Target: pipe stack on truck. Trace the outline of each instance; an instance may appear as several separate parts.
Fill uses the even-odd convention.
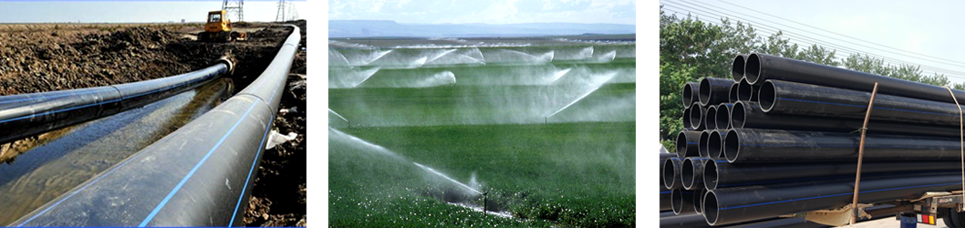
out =
[[[708,225],[721,226],[821,210],[838,209],[850,205],[854,196],[862,128],[876,82],[877,92],[868,119],[858,195],[859,204],[895,205],[886,209],[864,211],[871,215],[892,214],[915,215],[921,223],[935,224],[935,217],[943,218],[948,227],[965,227],[965,213],[958,212],[962,201],[962,167],[961,112],[958,103],[965,103],[965,91],[958,90],[759,53],[735,56],[732,66],[732,79],[708,78],[685,84],[682,89],[685,129],[679,133],[676,142],[676,157],[664,158],[661,174],[665,192],[669,188],[672,208],[676,214],[701,213]],[[920,200],[927,193],[941,196]]]

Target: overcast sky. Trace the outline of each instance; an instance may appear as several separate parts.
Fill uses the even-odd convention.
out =
[[[961,27],[965,2],[957,1],[867,1],[785,1],[741,0],[724,2],[717,0],[662,0],[666,14],[679,12],[685,15],[689,12],[713,23],[718,23],[721,16],[727,16],[733,20],[749,22],[763,34],[769,35],[778,29],[782,30],[790,41],[808,45],[818,43],[827,48],[838,49],[837,57],[847,57],[848,53],[855,52],[867,53],[882,58],[888,58],[890,62],[904,62],[921,65],[926,72],[935,71],[946,74],[952,82],[959,83],[965,81],[965,47],[961,41],[965,34],[965,30]]]
[[[635,24],[635,0],[488,0],[482,1],[448,0],[329,0],[329,20],[350,20],[354,19],[375,20],[391,20],[402,23],[438,24],[443,23],[476,23],[499,24],[547,22],[595,23]]]
[[[0,23],[72,22],[166,22],[173,21],[180,22],[182,18],[188,21],[203,21],[208,11],[219,10],[222,6],[222,1],[214,0],[190,1],[53,1],[22,1],[0,0]],[[249,1],[244,2],[244,11],[245,21],[275,21],[278,5],[277,1]],[[292,1],[295,10],[300,17],[312,11],[304,8],[306,1]]]

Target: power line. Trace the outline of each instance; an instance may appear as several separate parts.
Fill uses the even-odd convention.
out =
[[[849,36],[824,29],[806,24],[787,19],[782,17],[770,14],[749,8],[731,3],[725,1],[717,0],[723,3],[737,7],[753,11],[761,14],[766,15],[777,18],[797,24],[816,29],[822,31],[849,38],[857,40],[862,42],[900,51],[922,56],[946,61],[961,64],[965,64],[965,62],[960,62],[939,57],[931,56],[896,48],[889,46],[876,43],[865,40],[858,38]]]
[[[905,61],[869,53],[851,48],[846,47],[825,42],[819,39],[815,39],[807,36],[800,35],[790,31],[784,31],[786,36],[791,38],[795,38],[829,47],[840,49],[839,51],[846,53],[851,52],[855,54],[872,56],[880,58],[889,62],[897,62],[909,65],[918,65],[922,71],[926,73],[930,71],[937,74],[942,74],[941,71],[953,72],[953,73],[965,75],[965,72],[930,66],[910,63]],[[690,11],[691,14],[696,13],[693,11],[699,11],[706,15],[717,16],[722,19],[727,18],[736,18],[757,25],[759,30],[767,32],[766,31],[770,30],[775,33],[783,30],[760,23],[753,22],[744,18],[738,17],[725,13],[714,10],[713,11],[727,15],[723,16],[690,7],[684,7],[675,4],[664,4],[667,6],[679,9],[683,11]],[[959,78],[963,78],[962,76],[958,76],[946,73],[943,73],[950,77]],[[677,13],[684,14],[676,10],[671,10]],[[792,41],[792,42],[805,44],[806,43]],[[890,63],[894,66],[899,64]]]

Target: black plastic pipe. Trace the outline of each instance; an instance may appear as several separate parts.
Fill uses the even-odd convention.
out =
[[[788,115],[764,113],[757,102],[750,102],[742,101],[735,104],[730,114],[731,118],[730,122],[732,128],[755,128],[812,131],[843,132],[853,132],[863,127],[863,120],[858,119],[823,117],[796,115]],[[958,126],[946,126],[896,122],[877,120],[870,120],[868,126],[868,133],[878,133],[914,135],[959,137],[961,133]]]
[[[737,94],[737,101],[758,101],[758,96],[755,94],[759,94],[758,87],[754,86],[750,84],[745,79],[738,83]]]
[[[704,188],[703,171],[705,165],[711,158],[695,157],[689,157],[684,160],[682,164],[681,171],[681,175],[682,182],[684,189],[692,191]]]
[[[724,140],[729,130],[724,129],[722,130],[715,130],[709,134],[709,138],[707,144],[708,158],[724,158],[723,150],[724,146]]]
[[[702,202],[704,194],[705,195],[708,190],[708,189],[705,188],[695,189],[693,196],[695,198],[693,199],[695,211],[698,215],[703,213],[702,205],[703,206]]]
[[[745,67],[745,77],[750,79],[750,83],[759,85],[770,79],[774,79],[841,88],[870,92],[875,83],[879,83],[879,95],[883,94],[953,103],[948,91],[943,87],[862,72],[787,58],[758,53],[753,53],[747,57]],[[965,91],[953,90],[956,98],[960,101],[965,100]]]
[[[151,103],[194,88],[210,81],[230,71],[232,64],[228,59],[219,59],[217,64],[203,69],[169,77],[123,84],[90,88],[4,96],[0,97],[0,130],[0,144],[39,134],[56,129],[115,114]]]
[[[820,132],[752,129],[731,129],[724,139],[724,154],[727,160],[732,163],[787,163],[820,161],[824,162],[833,161],[857,161],[860,134]],[[961,157],[960,148],[961,144],[958,138],[948,138],[926,137],[895,135],[874,135],[868,134],[865,140],[865,151],[863,159],[867,161],[929,160],[933,161],[953,159],[958,161]]]
[[[683,85],[681,94],[682,100],[684,107],[689,107],[693,104],[698,102],[699,83],[695,82],[688,82]]]
[[[670,191],[663,184],[663,163],[669,158],[676,157],[676,154],[668,153],[647,153],[647,180],[651,181],[647,184],[647,198],[648,200],[647,211],[667,211],[672,210],[670,203]]]
[[[676,156],[681,158],[693,156],[699,156],[699,146],[701,131],[697,131],[683,130],[678,135],[676,141],[676,149],[675,147]]]
[[[708,144],[709,146],[710,134],[711,134],[713,130],[704,130],[700,132],[699,146],[698,144],[699,150],[698,156],[701,157],[708,157],[710,156],[709,149]]]
[[[734,104],[730,103],[723,103],[725,104],[720,104],[717,108],[715,120],[715,126],[717,130],[728,129],[732,128],[730,121],[731,119],[731,115],[733,108]]]
[[[761,86],[760,103],[763,112],[770,113],[821,116],[840,118],[848,118],[863,119],[868,106],[871,94],[866,92],[775,80],[768,80]],[[877,94],[870,119],[901,122],[933,124],[953,124],[958,127],[960,121],[959,108],[956,104],[879,94]]]
[[[672,190],[672,205],[673,211],[676,215],[687,214],[692,214],[696,213],[694,205],[693,197],[694,191],[687,191],[678,188]]]
[[[691,110],[690,106],[685,106],[683,113],[682,120],[683,128],[687,130],[693,130],[692,124],[691,121]]]
[[[856,170],[856,163],[822,163],[792,164],[786,163],[733,165],[722,159],[705,163],[702,176],[705,188],[712,190],[730,187],[752,185],[759,185],[825,179],[829,179],[833,177],[854,177]],[[862,167],[862,173],[867,174],[905,172],[959,170],[962,163],[949,161],[924,162],[918,161],[908,162],[889,162],[865,163]]]
[[[706,112],[704,115],[704,129],[712,130],[717,129],[716,123],[717,109],[718,105],[711,105],[707,107]]]
[[[699,101],[702,106],[715,105],[729,101],[729,90],[733,83],[731,80],[718,78],[704,77],[700,82],[699,86],[698,97]]]
[[[703,119],[707,109],[705,106],[701,106],[699,103],[695,103],[691,106],[690,111],[690,120],[691,128],[695,130],[703,130],[704,128],[704,124]]]
[[[681,172],[680,171],[684,158],[678,158],[674,157],[666,160],[663,164],[662,174],[661,175],[664,180],[664,184],[667,189],[678,189],[682,188],[682,181],[680,176]]]
[[[734,82],[738,82],[742,80],[744,78],[746,55],[742,55],[738,54],[740,55],[735,56],[733,60],[732,61],[732,78]]]
[[[734,103],[738,101],[739,101],[738,90],[738,88],[740,84],[739,82],[735,82],[731,87],[729,90],[729,103]]]
[[[212,110],[76,188],[21,218],[11,225],[20,226],[241,226],[258,165],[287,80],[288,74],[300,40],[300,33],[297,27],[291,26],[293,30],[263,73],[242,91]]]
[[[722,225],[743,222],[789,214],[840,207],[847,205],[853,197],[854,181],[853,177],[836,180],[807,181],[787,184],[767,185],[758,185],[728,188],[720,188],[710,191],[705,195],[703,208],[705,217],[710,225]],[[861,202],[879,202],[900,199],[910,199],[917,198],[929,191],[948,191],[961,189],[961,175],[958,171],[948,173],[933,173],[913,175],[904,175],[873,177],[862,180],[859,194]]]

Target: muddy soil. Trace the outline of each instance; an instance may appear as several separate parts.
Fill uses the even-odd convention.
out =
[[[306,150],[301,143],[304,139],[303,132],[315,129],[306,129],[305,121],[295,110],[276,116],[273,130],[285,135],[291,132],[297,133],[298,137],[293,140],[265,151],[258,169],[258,175],[255,179],[255,185],[250,197],[244,220],[246,226],[300,226],[304,223],[302,219],[304,212],[302,204],[305,200],[305,196],[300,191],[304,184],[303,178],[316,178],[303,176],[305,168],[304,163],[298,160],[299,156],[294,152],[315,152],[310,150]],[[282,100],[281,109],[290,110],[295,105],[297,100],[292,93],[286,93]]]

